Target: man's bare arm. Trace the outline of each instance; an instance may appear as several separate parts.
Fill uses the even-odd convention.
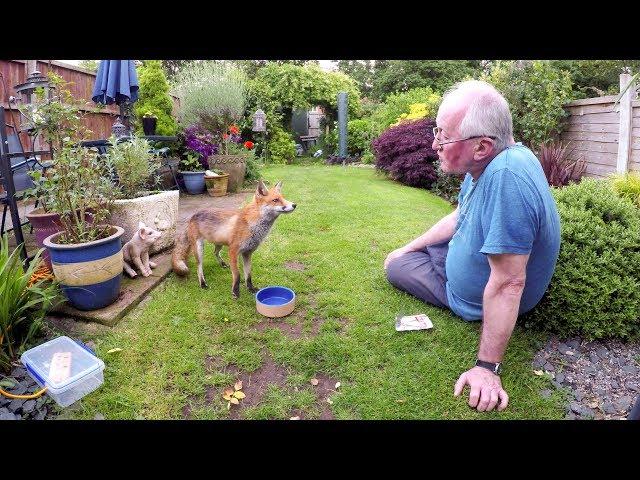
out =
[[[503,357],[517,319],[520,302],[526,279],[526,266],[530,255],[508,254],[490,255],[488,257],[491,273],[484,291],[483,300],[483,318],[482,331],[478,355],[481,360],[492,362],[500,362]]]
[[[491,269],[489,280],[485,288],[483,298],[483,322],[478,359],[494,363],[502,361],[508,343],[515,325],[526,277],[526,266],[529,255],[499,254],[488,256]],[[477,366],[463,373],[455,384],[454,395],[459,396],[467,384],[470,388],[468,404],[479,411],[490,411],[497,407],[500,412],[508,406],[509,396],[502,386],[500,377],[487,369]]]
[[[422,235],[403,247],[407,251],[415,251],[423,249],[428,246],[450,241],[454,234],[458,216],[458,207],[453,212],[441,219]]]
[[[391,261],[409,252],[421,250],[427,246],[442,243],[450,240],[454,236],[458,215],[458,207],[454,211],[440,220],[422,235],[404,246],[389,253],[385,259],[384,264],[385,270]]]

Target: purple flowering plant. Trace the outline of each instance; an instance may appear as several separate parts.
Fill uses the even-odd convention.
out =
[[[195,124],[184,129],[184,142],[186,149],[194,154],[198,155],[200,162],[204,170],[208,168],[208,157],[217,153],[219,148],[213,135],[199,125]]]

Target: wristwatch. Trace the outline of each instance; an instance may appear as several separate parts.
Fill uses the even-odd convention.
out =
[[[502,370],[501,366],[501,362],[494,363],[490,362],[483,361],[479,359],[477,359],[475,365],[475,366],[479,366],[485,368],[489,370],[496,375],[500,375]]]

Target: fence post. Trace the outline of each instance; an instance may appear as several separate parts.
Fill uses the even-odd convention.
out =
[[[631,153],[632,133],[632,101],[634,97],[635,85],[630,85],[620,100],[619,131],[617,166],[616,171],[621,174],[628,172],[629,162]],[[629,84],[632,77],[630,74],[620,74],[620,92]]]

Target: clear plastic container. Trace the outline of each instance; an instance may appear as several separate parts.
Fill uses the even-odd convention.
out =
[[[47,394],[52,398],[62,407],[66,407],[98,388],[103,382],[103,372],[105,365],[87,346],[68,337],[61,336],[24,352],[21,356],[21,360],[31,377],[42,387],[47,387]]]

